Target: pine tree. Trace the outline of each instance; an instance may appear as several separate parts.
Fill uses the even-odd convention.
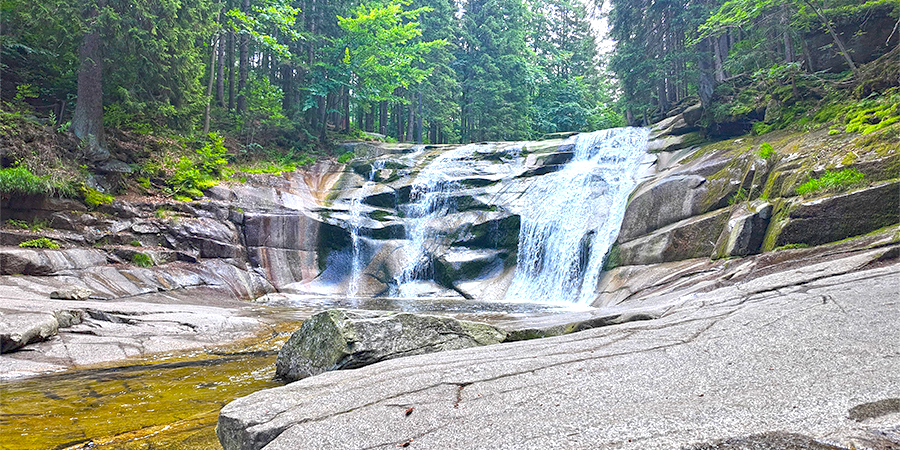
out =
[[[521,0],[471,0],[466,3],[462,19],[460,52],[455,66],[461,81],[461,139],[465,142],[492,140],[514,140],[525,139],[531,137],[530,116],[532,79],[529,67],[528,50],[525,39],[525,21],[527,9]]]

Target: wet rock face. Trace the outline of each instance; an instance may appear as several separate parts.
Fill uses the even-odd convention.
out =
[[[699,213],[701,208],[701,202],[705,197],[708,191],[705,177],[693,175],[668,177],[648,189],[639,193],[631,199],[624,217],[622,227],[619,233],[619,241],[625,242]]]
[[[682,447],[682,450],[752,450],[757,449],[764,450],[846,450],[846,448],[828,444],[799,434],[776,432],[770,432],[761,434],[720,440],[710,443],[698,444]]]
[[[506,333],[488,325],[444,317],[399,313],[389,313],[366,311],[330,310],[318,314],[305,321],[300,330],[294,333],[278,354],[275,375],[290,382],[328,371],[358,368],[382,361],[401,357],[498,343],[504,340]]]

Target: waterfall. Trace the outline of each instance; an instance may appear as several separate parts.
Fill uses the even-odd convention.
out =
[[[565,303],[589,303],[593,301],[596,286],[602,269],[603,259],[616,238],[623,218],[628,197],[636,185],[638,173],[645,152],[648,130],[635,128],[621,128],[575,135],[575,156],[562,170],[547,175],[530,186],[525,193],[515,275],[506,295],[507,300]]]
[[[362,200],[369,191],[375,184],[375,176],[385,165],[385,160],[374,160],[367,180],[350,201],[350,234],[352,251],[351,266],[351,276],[347,291],[347,297],[356,297],[358,294],[359,286],[362,270],[362,264],[361,239],[359,234],[363,218],[362,209]]]
[[[442,218],[453,212],[452,193],[459,188],[456,177],[469,175],[469,168],[465,161],[471,157],[479,147],[479,144],[470,144],[446,151],[436,158],[421,171],[413,182],[410,192],[410,203],[403,208],[406,219],[406,233],[408,241],[404,247],[407,263],[395,280],[400,290],[400,296],[406,295],[402,286],[417,280],[429,279],[433,277],[431,259],[435,249],[440,245],[440,239],[433,233],[429,223]]]

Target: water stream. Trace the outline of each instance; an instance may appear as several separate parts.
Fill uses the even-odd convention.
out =
[[[638,171],[645,152],[648,133],[645,129],[621,128],[576,135],[574,158],[559,171],[544,176],[540,183],[533,183],[526,192],[519,239],[516,273],[506,296],[509,301],[537,301],[555,303],[577,303],[588,304],[594,300],[594,293],[602,268],[604,258],[617,236],[624,214],[628,198],[637,183]]]
[[[362,269],[363,263],[360,230],[363,219],[363,212],[362,201],[375,184],[375,177],[377,173],[385,167],[385,159],[373,161],[367,180],[362,187],[351,200],[349,209],[350,215],[350,233],[352,250],[351,263],[351,276],[347,291],[347,297],[355,297],[358,295],[360,279],[362,275]]]
[[[112,450],[161,448],[193,450],[221,448],[215,434],[218,413],[222,406],[237,397],[284,384],[273,380],[276,352],[298,323],[284,323],[255,338],[206,350],[158,355],[20,380],[0,381],[0,449],[108,449]]]
[[[409,288],[418,280],[427,280],[433,277],[431,258],[439,243],[438,237],[433,231],[432,223],[453,212],[452,193],[460,187],[455,178],[456,172],[469,170],[462,162],[468,159],[482,146],[478,144],[471,144],[446,151],[436,158],[420,172],[411,186],[410,203],[402,207],[406,218],[407,243],[404,247],[407,263],[395,279],[400,296],[407,297],[414,295],[415,289]]]

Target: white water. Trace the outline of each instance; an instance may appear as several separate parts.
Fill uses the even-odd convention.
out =
[[[384,168],[385,164],[385,160],[375,160],[373,164],[367,180],[362,187],[351,200],[349,209],[350,217],[350,233],[352,250],[351,269],[351,276],[347,291],[347,297],[354,297],[358,296],[360,278],[362,273],[362,258],[361,239],[359,233],[362,223],[362,200],[372,187],[376,184],[374,180],[378,171]]]
[[[574,159],[560,171],[546,175],[529,187],[525,194],[518,248],[516,272],[506,295],[506,301],[532,301],[556,303],[591,303],[594,299],[595,289],[602,269],[603,259],[616,238],[623,218],[628,197],[636,185],[640,164],[645,152],[648,133],[645,129],[621,128],[576,135]]]
[[[407,263],[396,279],[400,296],[406,296],[405,290],[414,295],[415,287],[404,290],[403,285],[413,285],[415,280],[427,280],[433,278],[431,259],[434,252],[440,244],[440,240],[432,233],[433,228],[429,224],[446,216],[454,210],[451,200],[452,193],[460,187],[455,178],[467,175],[469,170],[465,161],[471,158],[480,145],[470,144],[444,152],[436,158],[419,173],[411,187],[409,204],[405,206],[407,243],[404,247]]]

